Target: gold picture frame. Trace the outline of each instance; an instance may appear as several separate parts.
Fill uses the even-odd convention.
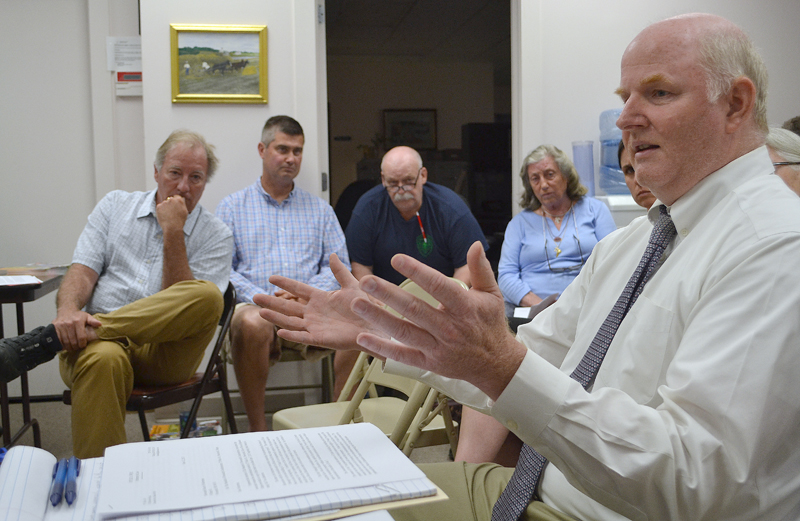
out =
[[[268,100],[268,78],[267,25],[256,25],[170,24],[171,46],[172,103],[255,103],[266,104]]]

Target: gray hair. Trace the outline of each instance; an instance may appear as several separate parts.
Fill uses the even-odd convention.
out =
[[[267,120],[262,130],[262,135],[261,140],[265,145],[269,145],[275,138],[278,131],[290,136],[304,136],[303,130],[299,122],[289,116],[284,115],[272,116]]]
[[[523,209],[537,210],[542,204],[535,195],[529,181],[527,173],[527,167],[549,157],[553,159],[567,183],[567,188],[566,192],[571,201],[576,201],[582,198],[589,190],[582,184],[572,161],[567,157],[565,153],[553,145],[543,144],[538,147],[528,154],[523,161],[519,177],[523,180],[524,192],[519,203]]]
[[[788,162],[800,162],[800,136],[791,131],[781,128],[773,127],[769,129],[769,133],[766,138],[766,144],[769,147]],[[788,165],[795,170],[800,171],[800,165]]]
[[[754,105],[754,119],[759,128],[766,134],[768,130],[767,115],[767,99],[768,73],[764,62],[750,39],[739,28],[725,28],[700,39],[699,49],[701,60],[701,64],[707,75],[706,85],[709,101],[714,102],[729,92],[735,80],[742,77],[746,77],[752,81],[756,90],[756,97]]]
[[[782,128],[789,130],[799,135],[800,135],[800,115],[790,119],[785,122],[784,123]]]
[[[183,129],[179,129],[172,132],[166,140],[160,147],[157,152],[154,164],[155,168],[160,172],[167,154],[176,146],[180,144],[185,144],[191,148],[197,145],[204,148],[207,160],[207,165],[206,180],[210,181],[214,175],[220,162],[214,152],[214,146],[206,142],[205,138],[196,132]]]

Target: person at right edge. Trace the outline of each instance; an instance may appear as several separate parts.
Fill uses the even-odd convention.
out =
[[[442,305],[435,309],[375,275],[356,280],[334,258],[330,264],[343,289],[329,294],[277,276],[271,280],[308,301],[304,305],[256,295],[263,316],[282,325],[285,337],[313,344],[324,337],[328,346],[366,350],[385,360],[385,371],[415,377],[437,387],[460,402],[494,416],[525,442],[516,469],[491,464],[441,463],[420,466],[451,500],[392,510],[395,520],[468,520],[797,520],[800,516],[800,391],[797,311],[800,307],[800,206],[795,195],[776,174],[765,146],[767,70],[745,32],[728,20],[709,14],[688,14],[658,22],[639,33],[623,53],[618,93],[625,105],[617,122],[626,145],[633,153],[637,179],[658,198],[645,216],[600,241],[585,266],[556,302],[520,328],[516,338],[507,330],[502,297],[481,247],[475,243],[467,254],[472,288],[468,291],[406,255],[395,256],[393,267],[428,291]],[[369,296],[392,307],[406,318],[401,320],[372,302]]]

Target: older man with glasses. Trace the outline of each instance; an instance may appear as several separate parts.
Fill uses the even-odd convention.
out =
[[[448,188],[427,181],[428,173],[418,152],[410,147],[400,146],[387,151],[381,163],[381,185],[370,190],[359,199],[345,233],[351,258],[353,274],[359,279],[372,273],[398,285],[405,278],[390,266],[390,260],[396,253],[404,253],[413,257],[445,274],[469,283],[469,275],[466,266],[466,253],[473,241],[480,240],[486,246],[485,239],[477,222],[467,206],[457,194]]]
[[[466,255],[472,243],[479,240],[487,249],[487,243],[479,225],[468,207],[455,192],[443,186],[428,182],[428,173],[418,152],[411,147],[399,146],[387,151],[381,162],[381,184],[366,192],[359,200],[355,207],[345,233],[353,274],[357,279],[372,274],[399,285],[405,278],[391,266],[390,261],[395,254],[403,253],[412,257],[448,276],[453,276],[469,284],[469,272],[466,265]],[[358,353],[354,351],[346,354],[338,352],[336,356],[337,375],[341,369],[338,364],[352,365]]]

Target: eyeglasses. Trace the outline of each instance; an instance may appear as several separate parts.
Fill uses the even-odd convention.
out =
[[[382,174],[381,177],[385,187],[389,192],[395,192],[401,189],[406,192],[411,191],[416,187],[419,178],[421,173],[422,168],[420,168],[413,182],[406,180],[399,182],[387,182]]]
[[[545,236],[545,252],[548,268],[553,272],[559,273],[560,272],[569,272],[579,270],[581,269],[585,262],[583,258],[580,242],[577,235],[573,235],[578,247],[581,263],[577,265],[567,267],[557,268],[553,268],[550,263],[549,259],[548,246],[548,241]]]
[[[778,166],[793,166],[800,165],[800,162],[775,162],[774,161],[773,166],[777,167]]]

